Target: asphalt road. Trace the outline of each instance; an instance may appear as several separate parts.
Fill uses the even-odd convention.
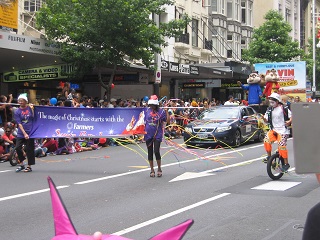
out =
[[[70,155],[48,156],[37,160],[32,173],[15,173],[15,167],[11,167],[9,163],[0,163],[0,179],[1,183],[0,200],[1,223],[0,228],[0,239],[15,239],[32,240],[51,239],[54,235],[54,226],[47,180],[47,176],[51,177],[57,186],[62,187],[59,191],[67,208],[78,233],[91,234],[97,231],[110,234],[114,234],[133,239],[147,239],[188,219],[193,219],[194,223],[183,239],[216,239],[221,240],[240,239],[252,240],[283,239],[301,239],[306,216],[309,209],[319,201],[320,189],[314,175],[297,175],[293,169],[292,139],[288,143],[290,162],[292,166],[291,171],[278,181],[273,181],[267,176],[266,165],[261,160],[264,154],[264,149],[262,143],[250,143],[235,149],[186,149],[181,146],[183,140],[174,140],[173,144],[162,144],[161,152],[163,156],[163,178],[150,178],[147,166],[145,144],[109,147],[89,152],[78,153]]]

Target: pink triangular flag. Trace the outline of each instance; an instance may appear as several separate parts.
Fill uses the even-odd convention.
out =
[[[66,234],[77,235],[77,233],[75,229],[67,211],[63,203],[59,193],[57,190],[55,185],[50,177],[47,177],[50,189],[50,193],[51,197],[53,214],[55,230],[55,235],[57,236]]]
[[[191,219],[188,220],[180,224],[165,231],[151,238],[150,240],[169,240],[167,239],[174,240],[180,240],[188,230],[191,226],[193,224],[193,220]]]

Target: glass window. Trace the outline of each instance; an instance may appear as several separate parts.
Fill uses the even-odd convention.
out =
[[[248,8],[248,13],[247,24],[251,26],[252,24],[252,3],[247,4],[249,5]]]
[[[229,18],[233,18],[233,5],[232,0],[228,0],[227,5],[227,17]]]
[[[217,12],[218,10],[218,9],[217,5],[218,7],[217,2],[219,0],[211,0],[211,4],[212,10],[213,12]]]
[[[235,18],[238,22],[240,19],[239,18],[239,14],[240,4],[239,0],[235,0]]]
[[[24,10],[26,11],[33,12],[38,11],[41,7],[43,2],[44,4],[45,0],[27,0],[25,1],[24,2]]]
[[[225,0],[221,0],[221,13],[224,14],[225,14]]]
[[[227,58],[232,58],[232,50],[227,50]]]
[[[250,107],[247,108],[248,114],[248,116],[254,115],[254,110]]]
[[[199,21],[195,19],[193,19],[192,22],[192,45],[198,47],[198,25]]]
[[[246,22],[246,3],[247,2],[243,1],[241,3],[241,22],[245,24]]]
[[[227,36],[227,40],[232,40],[233,39],[232,34],[228,34]]]

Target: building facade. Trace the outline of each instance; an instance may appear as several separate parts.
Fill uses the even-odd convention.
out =
[[[172,98],[210,98],[215,97],[225,100],[228,94],[241,94],[241,90],[234,85],[239,80],[245,81],[250,69],[242,63],[241,54],[241,49],[246,48],[251,39],[253,28],[253,0],[177,0],[174,6],[167,6],[165,12],[159,16],[159,22],[167,22],[171,20],[180,18],[182,14],[188,14],[192,20],[186,27],[182,35],[176,38],[166,38],[168,44],[161,53],[162,73],[160,88],[160,95]],[[2,36],[10,34],[9,38],[14,39],[15,34],[19,37],[23,37],[26,42],[25,47],[29,49],[32,44],[42,49],[43,34],[36,29],[36,13],[46,1],[42,0],[18,0],[17,5],[17,23],[15,27],[2,29],[7,33]],[[131,60],[132,70],[122,70],[115,80],[116,87],[113,91],[114,97],[121,98],[136,97],[142,94],[150,94],[154,89],[153,85],[155,81],[153,73],[144,69],[139,60]],[[11,82],[1,83],[1,88],[9,92],[19,89],[26,91],[34,90],[35,97],[49,97],[57,92],[56,88],[64,79],[60,78],[50,81],[38,81],[34,79],[30,81]],[[13,66],[2,71],[3,76],[6,72],[10,74],[19,69],[26,70],[49,66],[63,63],[49,55],[47,61],[36,61],[35,55],[26,56],[19,56],[18,52],[13,52],[17,55],[11,59],[22,57],[25,61],[28,56],[32,60],[25,64],[19,60],[20,65]],[[99,84],[95,76],[89,76],[74,84],[83,89],[82,93],[87,95],[96,94],[103,96],[104,90],[96,91]],[[186,84],[192,82],[199,82],[203,84]],[[7,52],[4,48],[0,51]],[[108,77],[107,71],[104,77]],[[138,95],[133,97],[132,93]]]

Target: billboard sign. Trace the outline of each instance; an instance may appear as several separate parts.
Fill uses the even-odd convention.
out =
[[[264,63],[259,63],[255,64],[255,70],[259,72],[259,74],[266,74],[266,72],[272,69],[275,69],[279,77],[279,86],[280,84],[279,94],[285,94],[291,97],[300,96],[301,101],[306,101],[306,62],[303,61],[299,62],[286,62]]]

